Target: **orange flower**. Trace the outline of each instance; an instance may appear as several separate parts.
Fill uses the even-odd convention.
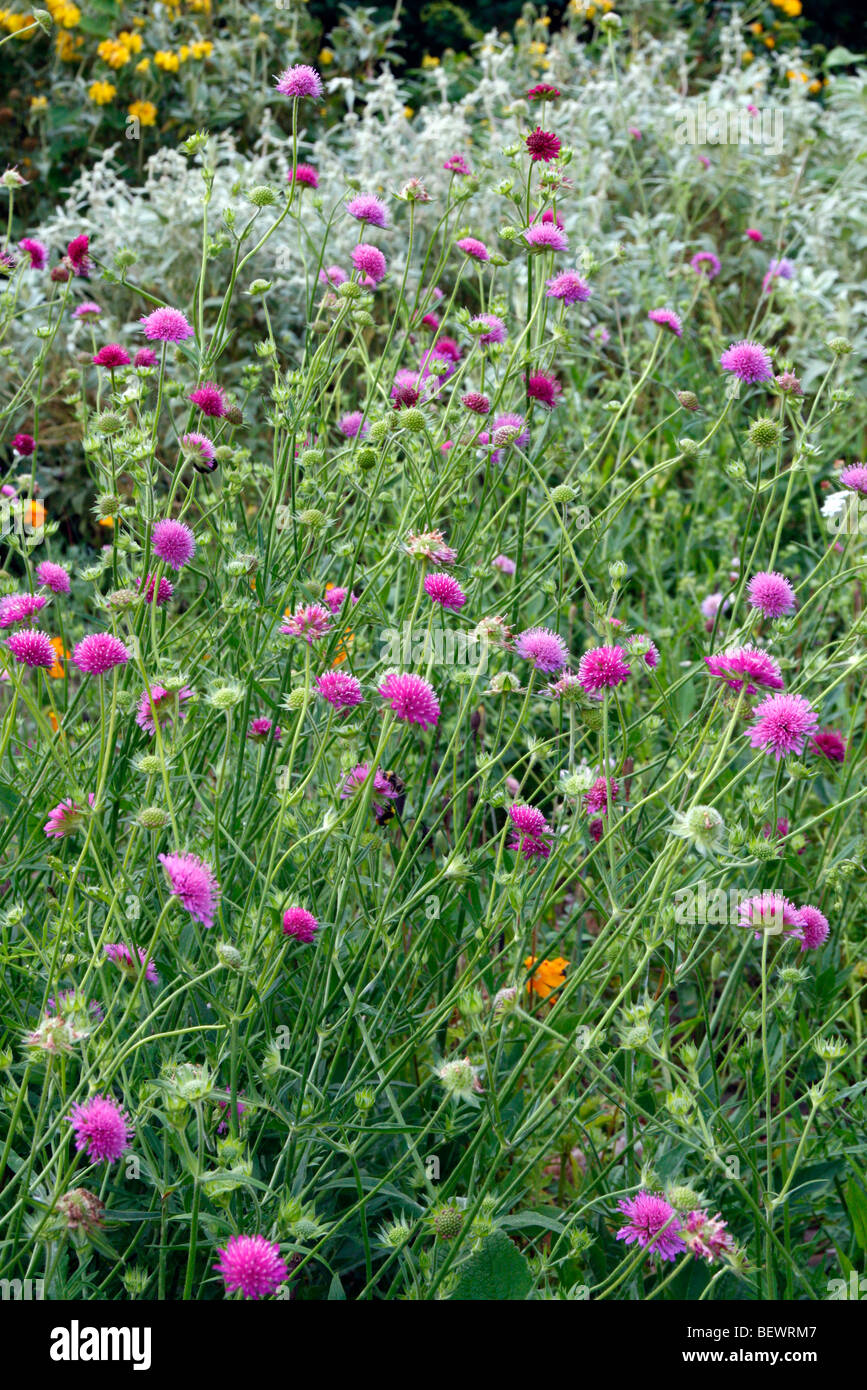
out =
[[[26,500],[22,502],[22,515],[24,523],[34,529],[39,529],[45,524],[46,512],[43,502],[36,500]]]
[[[57,732],[59,728],[59,722],[53,710],[48,710],[48,717],[54,731]]]
[[[542,960],[528,981],[527,986],[528,993],[535,993],[541,998],[546,998],[565,983],[564,974],[569,965],[568,961],[560,957]],[[525,968],[529,970],[536,964],[536,956],[528,956],[524,961]]]
[[[111,515],[106,517],[99,518],[97,523],[101,526],[112,528],[114,527],[114,519]]]
[[[63,679],[65,672],[62,663],[63,659],[68,658],[72,653],[68,650],[64,649],[61,637],[54,637],[49,640],[56,653],[56,659],[53,666],[48,671],[49,677],[56,679]]]

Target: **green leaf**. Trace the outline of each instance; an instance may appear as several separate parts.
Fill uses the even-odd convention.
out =
[[[853,1231],[858,1246],[862,1251],[867,1250],[867,1193],[851,1178],[847,1183],[844,1192],[846,1204],[852,1221]]]
[[[514,1244],[504,1232],[498,1231],[483,1239],[479,1249],[463,1267],[458,1285],[452,1296],[453,1300],[480,1301],[524,1300],[532,1287],[532,1279],[525,1260]]]
[[[20,795],[9,785],[5,783],[0,783],[0,812],[8,816],[14,814],[21,799]]]

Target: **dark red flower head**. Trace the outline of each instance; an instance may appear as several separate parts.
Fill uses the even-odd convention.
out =
[[[545,131],[538,127],[526,137],[525,144],[533,162],[549,162],[559,155],[561,148],[561,141],[554,133]]]

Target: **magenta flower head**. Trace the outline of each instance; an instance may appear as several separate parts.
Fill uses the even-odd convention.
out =
[[[318,278],[319,283],[328,285],[332,288],[337,288],[348,280],[348,274],[339,266],[333,265],[320,270]]]
[[[464,394],[460,397],[461,403],[465,408],[476,414],[485,415],[489,413],[491,408],[491,403],[489,397],[480,392],[469,392]]]
[[[131,360],[125,348],[118,344],[105,344],[93,357],[93,364],[110,369],[116,369],[123,366],[130,365]]]
[[[196,546],[195,538],[190,528],[182,522],[170,518],[161,520],[154,526],[152,534],[152,546],[155,555],[177,572],[194,557]]]
[[[606,689],[614,688],[628,679],[631,673],[631,668],[622,647],[603,645],[589,650],[579,659],[578,676],[585,693],[596,696]]]
[[[656,308],[648,312],[647,318],[659,327],[666,329],[678,337],[682,336],[683,331],[682,322],[679,315],[669,308]]]
[[[343,415],[338,422],[338,428],[343,435],[348,438],[355,438],[367,434],[369,430],[369,425],[364,419],[363,411],[353,411]]]
[[[75,1148],[77,1152],[85,1151],[89,1161],[113,1163],[129,1148],[133,1136],[133,1131],[127,1115],[111,1097],[95,1094],[83,1103],[73,1104],[68,1120],[72,1124],[75,1135]]]
[[[415,533],[411,532],[407,534],[404,547],[407,553],[415,558],[423,558],[443,568],[452,565],[457,557],[457,552],[445,543],[444,533],[437,528],[428,532]]]
[[[77,643],[74,649],[72,659],[74,664],[85,674],[101,676],[113,668],[127,664],[131,654],[121,640],[109,633],[95,633],[87,636]]]
[[[561,382],[554,376],[539,372],[530,375],[525,378],[526,393],[528,398],[537,401],[546,408],[550,410],[555,407],[562,392]]]
[[[353,248],[350,259],[357,270],[371,279],[375,285],[380,283],[386,273],[387,265],[385,256],[377,247],[369,243],[360,243]]]
[[[535,627],[523,631],[515,641],[515,650],[518,656],[531,662],[535,669],[546,674],[552,674],[562,669],[566,664],[569,658],[568,648],[564,640],[552,630],[542,627]]]
[[[171,599],[175,587],[161,575],[158,586],[154,578],[149,574],[146,580],[146,588],[145,599],[149,604],[155,601],[158,607],[166,604]],[[136,587],[141,591],[142,583],[140,577],[136,582]]]
[[[214,445],[210,438],[199,432],[185,433],[181,438],[181,445],[184,452],[191,460],[195,469],[199,472],[204,473],[213,471],[216,466],[216,453]]]
[[[56,656],[49,637],[39,629],[27,628],[10,634],[6,645],[18,662],[32,668],[40,667],[51,669],[55,664]]]
[[[315,683],[318,694],[337,711],[357,706],[362,703],[363,696],[359,681],[350,674],[334,670],[330,670],[319,676]]]
[[[806,741],[816,732],[819,718],[807,699],[799,695],[779,694],[768,697],[755,707],[753,713],[755,723],[745,732],[752,747],[774,753],[775,758],[778,762],[787,754],[793,753],[799,755],[803,752]]]
[[[383,808],[377,798],[395,799],[401,794],[398,788],[390,782],[379,767],[374,772],[372,805],[375,811],[381,812]],[[367,780],[370,774],[370,763],[363,763],[355,766],[346,776],[340,794],[341,799],[349,799],[354,796]]]
[[[85,810],[70,799],[59,803],[49,812],[48,818],[43,828],[46,837],[61,839],[75,832],[80,826],[86,815]],[[90,793],[88,797],[89,804],[93,806],[95,799],[94,793]]]
[[[525,145],[532,162],[550,162],[559,155],[561,148],[561,142],[557,135],[543,130],[537,126],[534,131],[525,137]]]
[[[471,259],[481,262],[485,262],[489,260],[489,253],[485,244],[476,238],[466,237],[456,241],[456,246],[466,256]]]
[[[41,270],[45,268],[48,256],[48,247],[42,242],[32,238],[23,238],[19,244],[21,251],[27,254],[29,258],[29,270]]]
[[[626,638],[626,646],[630,658],[639,661],[643,659],[644,664],[650,669],[654,669],[659,665],[660,655],[655,643],[646,634],[634,634]]]
[[[176,691],[170,691],[161,685],[156,684],[151,687],[150,696],[146,690],[141,695],[136,716],[136,722],[141,729],[153,736],[158,725],[161,730],[174,727],[175,722],[181,723],[188,713],[183,704],[194,694],[189,686],[184,686]]]
[[[703,275],[709,280],[715,278],[721,270],[721,263],[719,259],[714,253],[707,251],[699,251],[690,260],[690,267],[698,274]]]
[[[470,327],[484,328],[483,331],[477,334],[477,340],[481,345],[500,344],[505,343],[506,335],[506,328],[503,319],[493,314],[483,314],[473,317],[470,321]]]
[[[292,98],[319,98],[323,92],[323,85],[319,73],[310,65],[298,64],[285,69],[276,79],[276,90],[282,95]]]
[[[585,302],[591,297],[591,286],[573,269],[567,269],[554,276],[546,282],[546,296],[561,300],[566,307],[578,302]]]
[[[105,944],[104,951],[106,956],[128,979],[135,979],[142,970],[147,981],[154,984],[158,983],[159,977],[155,964],[148,957],[144,949],[140,947],[131,949],[123,943]],[[138,958],[136,962],[133,951]]]
[[[344,587],[335,586],[326,590],[323,596],[323,601],[335,616],[343,606],[349,595],[352,606],[358,603],[358,597],[355,593],[349,594],[349,590]]]
[[[220,890],[213,872],[209,865],[192,853],[159,854],[159,859],[168,878],[170,895],[178,897],[182,905],[194,921],[201,922],[205,927],[212,928]]]
[[[757,243],[762,242],[764,239],[762,232],[756,228],[747,228],[745,234],[749,239]]]
[[[824,728],[818,730],[810,741],[810,746],[813,751],[825,757],[830,761],[842,764],[845,760],[847,748],[846,741],[842,734],[831,728]]]
[[[133,360],[133,366],[136,368],[152,368],[158,365],[159,360],[156,354],[152,349],[146,348],[141,348],[136,353]]]
[[[734,1242],[730,1233],[726,1230],[727,1222],[722,1220],[720,1212],[712,1218],[707,1210],[693,1210],[688,1213],[683,1231],[683,1236],[687,1247],[694,1256],[706,1259],[711,1264],[715,1263],[723,1253],[734,1249]]]
[[[839,478],[843,486],[867,495],[867,466],[863,463],[854,463],[843,468],[840,473]]]
[[[828,938],[830,931],[830,924],[824,914],[817,907],[810,905],[802,905],[797,909],[804,926],[798,931],[791,933],[801,941],[801,951],[818,949]]]
[[[73,318],[87,322],[94,322],[100,317],[102,312],[101,308],[97,303],[90,301],[84,301],[73,311]]]
[[[738,908],[740,926],[754,931],[757,938],[764,933],[771,935],[781,935],[785,930],[800,933],[803,927],[803,919],[800,912],[791,901],[778,892],[765,891],[742,902]]]
[[[661,1261],[672,1261],[687,1249],[681,1233],[681,1223],[672,1206],[659,1196],[641,1190],[634,1198],[619,1200],[618,1207],[627,1219],[616,1235],[616,1240],[624,1240],[627,1245],[636,1243],[642,1248],[649,1248],[653,1256]]]
[[[50,561],[43,561],[37,567],[36,573],[39,583],[56,594],[69,594],[72,589],[68,572],[60,565]]]
[[[609,795],[612,804],[616,801],[619,794],[619,784],[613,779],[602,776],[597,778],[584,797],[584,807],[588,815],[607,814]]]
[[[66,257],[73,272],[76,276],[86,277],[89,273],[91,266],[89,255],[89,234],[81,234],[71,240],[67,247],[67,253]]]
[[[550,829],[543,813],[529,804],[516,804],[509,807],[508,816],[515,833],[509,844],[511,850],[519,852],[528,860],[539,858],[546,859],[550,856]]]
[[[295,183],[301,186],[308,186],[314,189],[318,188],[319,179],[318,173],[314,167],[305,163],[299,163],[294,170],[290,169],[287,175],[287,182],[291,183]]]
[[[440,705],[432,686],[420,676],[414,674],[388,673],[377,691],[401,722],[418,724],[422,730],[437,726],[440,714]]]
[[[188,394],[188,400],[197,406],[202,413],[208,417],[217,418],[223,417],[226,413],[227,403],[222,389],[214,383],[206,382]]]
[[[541,222],[525,229],[521,234],[530,252],[536,253],[555,252],[565,252],[569,246],[568,238],[565,232],[554,224]]]
[[[492,561],[492,565],[502,573],[511,576],[516,572],[516,565],[514,560],[503,554],[498,554]]]
[[[150,341],[159,341],[167,343],[181,343],[194,335],[194,329],[182,312],[171,307],[163,307],[141,317],[139,321],[145,336]]]
[[[13,436],[11,443],[13,450],[17,455],[28,457],[32,455],[35,449],[35,440],[33,436],[25,433],[19,433]]]
[[[212,1267],[223,1277],[227,1294],[239,1291],[245,1299],[257,1299],[274,1294],[289,1274],[288,1268],[280,1256],[278,1243],[270,1243],[264,1236],[232,1235],[224,1248],[217,1248],[221,1260]]]
[[[457,581],[444,572],[435,572],[427,575],[424,581],[424,588],[426,593],[431,600],[446,609],[456,611],[466,604],[466,597]]]
[[[302,605],[289,615],[279,629],[282,634],[289,636],[302,637],[311,645],[329,634],[331,627],[331,613],[319,603]]]
[[[762,345],[751,341],[745,340],[733,344],[721,354],[720,363],[723,370],[730,373],[746,384],[753,384],[773,379],[773,371],[769,353]]]
[[[761,611],[764,616],[771,618],[777,618],[793,612],[796,606],[796,600],[792,583],[782,575],[776,572],[759,572],[750,579],[747,590],[750,605]]]
[[[711,675],[726,682],[733,689],[739,691],[746,684],[746,694],[755,694],[759,689],[782,690],[784,683],[779,666],[775,659],[761,649],[750,645],[732,647],[704,659]]]
[[[382,228],[388,227],[389,223],[388,211],[385,205],[373,195],[361,193],[357,195],[345,204],[346,210],[351,216],[361,223]]]
[[[464,177],[470,174],[470,168],[465,158],[461,154],[457,153],[448,158],[443,164],[443,169],[448,172],[456,174]]]
[[[44,607],[47,601],[43,595],[33,595],[26,593],[5,595],[0,601],[0,629],[5,629],[29,620]]]
[[[294,906],[287,909],[283,916],[283,934],[290,936],[305,944],[311,944],[314,940],[315,933],[319,926],[318,921],[312,913],[302,907]]]
[[[270,740],[280,742],[282,738],[282,729],[266,717],[256,717],[251,720],[248,728],[247,739],[260,744]]]

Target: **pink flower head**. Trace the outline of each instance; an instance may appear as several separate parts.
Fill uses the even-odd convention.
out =
[[[669,308],[656,308],[648,312],[647,318],[661,328],[665,328],[678,337],[682,336],[683,331],[682,322],[679,315]]]
[[[522,233],[523,238],[530,252],[540,253],[551,252],[565,252],[569,246],[568,238],[565,232],[553,224],[540,222],[525,229]]]
[[[222,388],[212,382],[205,382],[188,394],[188,400],[197,406],[204,415],[214,418],[220,418],[226,414],[227,402]]]
[[[302,907],[295,906],[287,909],[283,916],[283,935],[288,935],[305,944],[311,944],[319,924],[314,915]]]
[[[773,379],[773,372],[769,352],[759,344],[745,339],[733,344],[721,354],[720,363],[723,370],[730,373],[746,384],[753,384]]]
[[[847,748],[846,741],[842,734],[831,728],[824,728],[818,730],[810,741],[810,746],[813,751],[825,757],[830,761],[842,764],[845,760]]]
[[[159,360],[156,354],[152,349],[146,348],[140,348],[136,353],[133,360],[133,366],[136,368],[152,368],[158,365]]]
[[[699,251],[690,260],[690,267],[698,274],[703,275],[709,280],[715,278],[721,270],[721,263],[719,259],[714,253],[707,251]]]
[[[181,343],[194,335],[194,329],[182,312],[171,307],[160,307],[149,314],[141,317],[139,321],[145,336],[150,341],[159,341],[169,343]]]
[[[764,294],[768,293],[777,279],[790,280],[794,273],[794,266],[789,260],[785,259],[780,260],[772,259],[762,282],[762,290]]]
[[[45,268],[48,256],[48,247],[42,242],[32,238],[23,238],[19,244],[21,251],[27,254],[29,258],[29,270],[41,270]]]
[[[861,463],[856,463],[845,467],[841,471],[839,477],[843,486],[867,495],[867,464]]]
[[[187,712],[183,703],[194,694],[189,686],[184,686],[176,691],[170,691],[161,685],[156,684],[151,687],[150,696],[146,690],[141,695],[136,716],[136,722],[141,729],[153,736],[158,725],[161,730],[183,721]]]
[[[775,759],[779,762],[784,755],[792,753],[799,755],[803,752],[806,741],[815,733],[818,723],[818,716],[808,701],[801,695],[780,694],[767,697],[753,710],[754,724],[745,732],[752,747],[774,753]]]
[[[5,629],[29,620],[44,607],[47,601],[43,595],[33,595],[26,593],[6,595],[0,601],[0,629]]]
[[[491,404],[489,397],[479,392],[469,392],[462,395],[460,399],[465,408],[476,414],[485,415],[490,412]]]
[[[111,633],[95,633],[87,636],[77,643],[73,652],[72,662],[85,674],[101,676],[113,668],[126,664],[130,657],[130,653],[124,644]]]
[[[430,599],[434,602],[440,604],[443,608],[455,611],[461,608],[466,602],[466,597],[457,581],[445,572],[437,572],[426,575],[424,582],[424,589]]]
[[[522,853],[525,859],[530,860],[537,858],[547,859],[550,854],[550,829],[543,812],[528,804],[514,804],[508,808],[508,815],[515,833],[509,844],[509,849]]]
[[[415,407],[421,398],[421,394],[418,388],[419,378],[417,373],[401,368],[397,373],[390,393],[396,410]]]
[[[543,131],[538,125],[525,139],[525,144],[532,162],[550,162],[559,155],[561,148],[561,140],[552,132]]]
[[[760,610],[766,617],[776,618],[795,611],[796,601],[793,587],[789,580],[777,572],[760,572],[753,576],[749,582],[747,590],[751,606]]]
[[[345,437],[354,438],[365,435],[369,429],[369,425],[365,422],[363,411],[354,411],[343,415],[338,422],[338,428]]]
[[[356,766],[346,775],[340,795],[342,799],[348,799],[354,796],[367,780],[370,773],[370,763],[363,763]],[[375,811],[381,811],[382,807],[376,798],[395,799],[400,795],[399,790],[387,779],[381,769],[377,768],[374,774],[373,783],[373,797],[372,801]]]
[[[319,183],[318,174],[314,167],[305,163],[299,163],[295,169],[288,172],[287,177],[287,182],[310,187],[316,189]]]
[[[323,85],[319,73],[310,65],[298,64],[285,69],[276,79],[276,90],[282,95],[296,99],[309,98],[319,98],[323,92]]]
[[[331,613],[319,603],[300,605],[280,627],[280,632],[285,635],[296,637],[302,637],[311,645],[327,636],[331,628]]]
[[[415,558],[423,558],[440,567],[447,567],[452,565],[457,557],[457,552],[445,543],[445,538],[443,532],[437,528],[428,532],[415,533],[411,532],[407,534],[405,545],[406,552]]]
[[[124,974],[132,980],[143,970],[148,983],[158,984],[159,978],[155,964],[149,958],[142,947],[134,948],[138,961],[134,960],[133,951],[124,943],[105,944],[104,951],[106,956]]]
[[[369,243],[360,243],[353,248],[350,259],[357,270],[367,276],[373,281],[374,285],[379,284],[386,274],[387,265],[385,256],[377,247]]]
[[[494,418],[489,439],[485,434],[479,436],[479,443],[492,443],[494,447],[492,462],[500,462],[501,450],[511,444],[520,449],[529,442],[530,434],[523,416],[515,412],[505,412]]]
[[[584,796],[584,807],[588,815],[607,814],[609,794],[610,788],[610,799],[612,804],[616,801],[619,794],[619,784],[613,779],[602,776],[596,779],[592,786]]]
[[[315,682],[317,693],[337,711],[357,706],[362,703],[363,696],[359,681],[350,674],[335,670],[330,670],[319,676]]]
[[[511,558],[503,554],[499,554],[492,560],[492,565],[506,575],[513,575],[516,570],[516,564]]]
[[[251,720],[248,728],[247,739],[257,743],[263,743],[269,740],[280,743],[282,736],[282,729],[266,717],[256,717]]]
[[[111,1097],[95,1094],[83,1103],[73,1104],[68,1120],[72,1124],[75,1135],[75,1148],[77,1152],[85,1151],[89,1161],[113,1163],[129,1148],[133,1137],[133,1131],[126,1113]]]
[[[518,656],[531,662],[535,669],[546,674],[552,674],[562,669],[570,658],[567,645],[557,633],[544,627],[535,627],[523,631],[515,641],[515,650]]]
[[[109,343],[103,346],[93,357],[93,364],[110,369],[116,369],[122,366],[130,365],[131,360],[126,350],[122,345]]]
[[[342,284],[347,282],[349,277],[345,271],[337,265],[333,265],[320,270],[318,278],[320,283],[327,284],[333,288],[337,288]]]
[[[72,589],[68,572],[60,565],[50,561],[42,561],[37,567],[36,573],[39,583],[56,594],[69,594]]]
[[[799,933],[803,926],[803,919],[800,912],[791,901],[778,892],[764,891],[741,903],[738,910],[740,926],[754,931],[757,938],[763,933],[774,935],[781,935],[785,929],[794,929]]]
[[[724,1252],[733,1250],[734,1245],[733,1238],[726,1229],[727,1223],[722,1220],[720,1213],[713,1217],[706,1210],[694,1210],[688,1213],[682,1232],[686,1246],[694,1255],[705,1259],[710,1263],[715,1263]]]
[[[50,669],[55,665],[56,654],[49,638],[44,632],[34,628],[27,628],[12,633],[7,641],[7,646],[17,661],[32,668],[39,667]]]
[[[804,393],[800,379],[791,372],[784,372],[776,375],[775,380],[778,386],[782,392],[796,396],[803,396]]]
[[[762,242],[764,239],[762,232],[756,228],[747,228],[745,235],[754,242]]]
[[[529,399],[537,401],[548,409],[554,409],[562,392],[562,386],[557,378],[543,373],[534,373],[525,378],[526,392]]]
[[[348,589],[344,587],[332,587],[327,589],[323,597],[323,601],[335,616],[343,606],[349,593]],[[353,607],[358,601],[358,596],[354,593],[350,596]]]
[[[504,343],[506,338],[506,328],[503,319],[493,314],[480,314],[470,319],[470,325],[484,325],[484,332],[478,335],[477,341],[482,345],[499,344]]]
[[[555,100],[561,96],[560,91],[555,87],[546,83],[542,83],[536,85],[527,91],[526,96],[528,100],[533,101],[540,99],[544,101],[551,100]]]
[[[177,572],[194,557],[196,546],[195,537],[188,525],[170,518],[159,521],[154,527],[152,534],[152,543],[154,554]]]
[[[541,218],[542,223],[555,223],[562,231],[565,225],[562,218],[559,213],[555,213],[553,209],[549,208],[542,211]]]
[[[59,802],[49,813],[48,818],[44,826],[45,837],[61,839],[77,830],[86,816],[85,810],[71,799]],[[93,806],[95,799],[94,793],[90,793],[88,797],[89,806]]]
[[[595,696],[604,690],[614,688],[628,679],[631,673],[631,668],[625,658],[623,647],[603,645],[589,650],[581,657],[578,668],[578,677],[585,692]]]
[[[802,905],[797,909],[804,925],[801,929],[792,933],[801,941],[801,951],[816,950],[827,940],[830,932],[830,924],[824,914],[817,907],[810,905]]]
[[[627,127],[628,133],[636,140],[640,140],[643,138],[641,130],[639,128],[630,126],[631,127]]]
[[[681,1233],[681,1224],[673,1207],[661,1197],[641,1190],[634,1198],[619,1200],[618,1207],[628,1220],[617,1232],[616,1239],[623,1240],[628,1244],[636,1243],[642,1248],[649,1248],[654,1256],[662,1261],[673,1261],[687,1249]]]
[[[485,262],[489,260],[489,253],[485,244],[476,238],[466,237],[456,241],[456,246],[463,254],[471,259],[481,262]]]
[[[35,447],[35,439],[31,435],[24,433],[17,433],[12,439],[11,443],[14,452],[18,455],[28,457],[33,454]]]
[[[626,638],[626,646],[630,657],[639,661],[643,659],[644,664],[651,669],[655,669],[659,665],[660,655],[655,643],[647,636],[642,634],[634,634]]]
[[[746,694],[755,694],[759,689],[782,690],[784,684],[779,666],[775,659],[762,649],[749,645],[732,647],[704,659],[711,675],[726,682],[732,689],[740,691],[746,682]]]
[[[546,296],[561,300],[567,307],[577,302],[585,302],[591,297],[591,287],[580,275],[577,270],[569,269],[562,271],[546,282]]]
[[[179,898],[182,905],[194,921],[200,922],[207,928],[212,927],[220,890],[213,871],[208,864],[194,854],[174,852],[170,854],[160,854],[159,858],[168,879],[170,894]]]
[[[443,169],[448,172],[462,176],[468,176],[471,172],[466,160],[461,154],[457,153],[448,158],[443,164]]]
[[[146,582],[145,602],[153,603],[156,595],[156,606],[162,606],[170,600],[174,591],[174,587],[168,580],[161,576],[157,587],[155,578],[148,574]],[[136,580],[136,587],[141,591],[142,583],[140,578]]]
[[[373,195],[361,193],[357,195],[345,204],[346,210],[351,216],[361,223],[385,229],[389,224],[388,210],[384,204]]]
[[[73,318],[83,321],[90,322],[96,321],[101,315],[102,311],[100,306],[94,302],[90,301],[86,301],[76,307],[73,313]]]
[[[211,472],[216,466],[216,453],[214,445],[210,438],[199,432],[185,433],[181,438],[181,444],[184,451],[192,458],[193,464],[197,471],[204,472]]]
[[[67,247],[67,259],[74,274],[83,277],[88,276],[91,266],[89,255],[89,238],[87,234],[81,234],[71,240]]]
[[[217,1249],[221,1260],[212,1267],[222,1276],[227,1293],[241,1292],[245,1299],[257,1299],[274,1294],[289,1274],[287,1266],[280,1256],[278,1243],[269,1242],[264,1236],[232,1235],[228,1240],[225,1247]]]
[[[418,724],[422,730],[437,725],[440,714],[440,705],[432,686],[420,676],[413,674],[390,673],[386,675],[377,692],[390,707],[396,718],[404,722]]]

